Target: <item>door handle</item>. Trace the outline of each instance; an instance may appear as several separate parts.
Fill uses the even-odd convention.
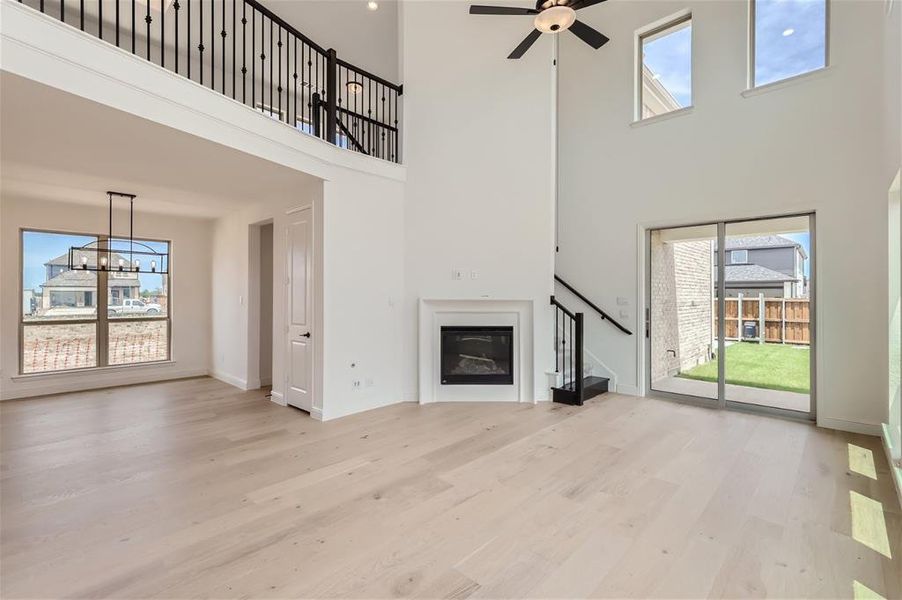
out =
[[[310,338],[311,337],[311,333],[310,332],[306,332],[306,333],[300,335],[300,337]]]

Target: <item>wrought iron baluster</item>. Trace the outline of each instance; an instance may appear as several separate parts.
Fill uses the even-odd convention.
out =
[[[203,24],[204,15],[203,6],[203,0],[200,0],[199,15],[199,36],[200,38],[198,46],[199,56],[199,72],[200,84],[203,85],[204,66],[203,55],[204,50],[203,37],[203,33],[204,29]]]

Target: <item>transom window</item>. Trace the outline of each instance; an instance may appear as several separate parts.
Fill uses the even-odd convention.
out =
[[[106,244],[107,236],[23,230],[21,234],[22,261],[21,266],[22,300],[20,327],[20,374],[73,370],[114,365],[126,365],[168,360],[170,356],[169,274],[128,272],[130,264],[127,253],[113,252],[109,261],[112,271],[69,270],[69,249],[93,243]],[[169,241],[137,240],[160,253],[169,253]],[[90,265],[101,253],[89,252],[84,254]]]
[[[750,62],[749,87],[762,86],[823,68],[827,65],[827,0],[751,0]]]
[[[641,120],[692,106],[692,26],[691,15],[686,14],[639,34],[638,47],[638,74],[636,120]]]

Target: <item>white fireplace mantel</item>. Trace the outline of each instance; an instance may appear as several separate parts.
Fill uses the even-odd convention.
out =
[[[533,369],[534,361],[533,300],[474,298],[442,299],[421,298],[419,304],[419,348],[418,352],[419,400],[421,404],[452,401],[535,402]],[[444,386],[439,382],[441,325],[514,325],[514,386],[483,385],[468,385]]]

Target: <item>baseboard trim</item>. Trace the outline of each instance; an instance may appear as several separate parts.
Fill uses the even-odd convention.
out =
[[[287,402],[286,402],[282,393],[272,390],[270,397],[271,401],[281,406],[287,406]]]
[[[243,390],[252,389],[247,387],[248,383],[247,381],[238,377],[216,370],[210,371],[210,376],[218,380]]]
[[[902,508],[902,467],[896,466],[889,443],[890,435],[887,424],[882,424],[881,428],[883,445],[889,466],[890,473],[897,493],[897,498],[899,503],[899,507]]]
[[[641,396],[640,389],[636,386],[625,384],[617,383],[611,391],[622,395],[637,396],[635,397]]]
[[[268,386],[272,385],[272,381],[270,377],[265,377],[267,378],[262,378],[260,379],[260,383],[261,387],[264,386]]]
[[[827,428],[852,433],[876,436],[880,438],[882,428],[880,424],[873,424],[849,421],[841,419],[837,419],[818,417],[817,422],[817,427]]]
[[[319,421],[323,421],[323,413],[321,408],[313,407],[310,412],[311,417]]]

